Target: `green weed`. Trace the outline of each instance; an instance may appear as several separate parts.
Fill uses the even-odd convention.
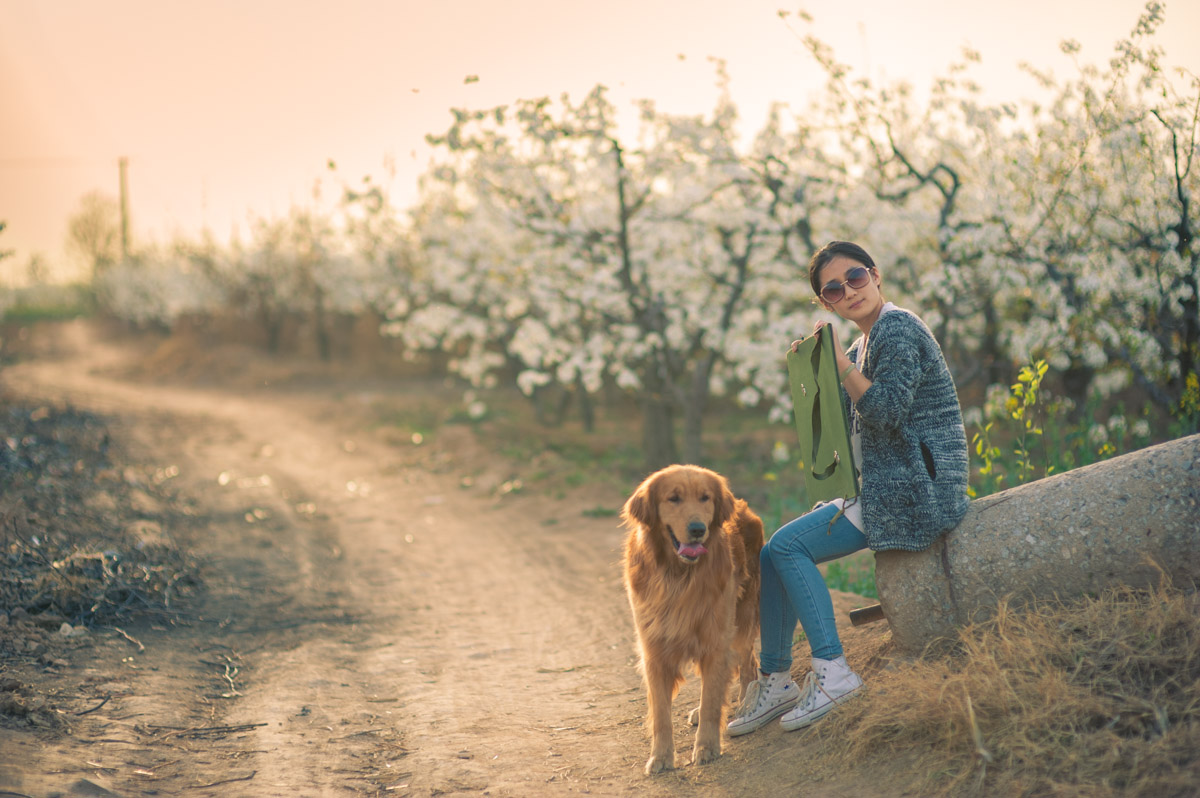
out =
[[[1200,432],[1200,377],[1194,372],[1186,375],[1185,388],[1172,423],[1172,434],[1178,437],[1182,437]]]
[[[867,551],[865,556],[852,556],[828,563],[825,566],[824,582],[832,589],[877,599],[878,595],[875,583],[874,555]]]
[[[1020,370],[1017,381],[1003,398],[991,398],[982,409],[983,418],[971,440],[973,452],[978,462],[967,494],[973,498],[982,497],[1020,484],[1077,468],[1150,445],[1153,425],[1147,408],[1131,420],[1121,402],[1107,404],[1095,394],[1081,410],[1076,410],[1069,401],[1052,396],[1042,384],[1049,368],[1045,360],[1038,360]],[[1180,415],[1187,413],[1189,405],[1181,404]],[[1200,387],[1195,401],[1200,405]]]
[[[619,509],[604,507],[595,507],[582,510],[582,515],[591,518],[604,518],[615,517],[619,515],[620,511]]]

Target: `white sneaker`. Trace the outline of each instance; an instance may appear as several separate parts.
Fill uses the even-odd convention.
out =
[[[844,655],[834,660],[813,659],[813,670],[806,676],[803,690],[795,708],[782,717],[780,724],[787,732],[808,726],[842,703],[855,696],[863,686],[861,678],[850,669]]]
[[[800,690],[787,671],[763,676],[748,685],[747,691],[733,718],[727,725],[727,730],[732,737],[753,732],[778,717],[796,704],[800,697]]]

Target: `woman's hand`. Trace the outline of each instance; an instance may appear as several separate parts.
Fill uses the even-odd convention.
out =
[[[839,346],[837,341],[835,329],[828,321],[823,320],[819,320],[814,323],[814,335],[818,333],[822,327],[828,327],[828,333],[832,339],[838,373],[841,374],[851,366],[851,362]]]

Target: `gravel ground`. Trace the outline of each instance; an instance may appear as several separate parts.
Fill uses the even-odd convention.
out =
[[[113,445],[105,419],[67,407],[28,406],[0,397],[0,630],[0,724],[52,726],[61,722],[46,675],[69,667],[68,651],[88,646],[97,629],[112,630],[140,615],[171,615],[173,602],[196,588],[195,564],[171,543],[171,527],[189,513],[186,504],[170,492],[171,473],[146,471],[124,463],[121,452]]]

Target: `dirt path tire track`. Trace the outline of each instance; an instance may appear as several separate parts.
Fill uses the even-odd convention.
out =
[[[362,398],[326,391],[241,394],[127,382],[109,375],[131,353],[106,345],[78,324],[70,330],[68,358],[27,362],[4,371],[4,383],[32,396],[53,397],[112,416],[141,453],[179,469],[178,488],[198,501],[201,525],[185,534],[208,562],[209,614],[187,628],[157,632],[140,658],[136,686],[98,718],[106,735],[124,734],[155,778],[130,775],[137,757],[106,773],[117,794],[166,793],[261,796],[332,795],[750,795],[804,783],[796,738],[764,733],[726,747],[726,757],[705,768],[687,767],[655,780],[642,778],[644,698],[632,658],[633,640],[617,567],[621,534],[614,519],[590,519],[565,503],[519,495],[499,499],[463,490],[453,469],[431,474],[409,450],[364,426],[351,408]],[[166,752],[138,729],[206,726],[240,727],[241,731]],[[684,718],[697,693],[690,681],[675,704],[678,748],[691,748]],[[489,455],[462,440],[449,456],[468,461]],[[825,795],[859,795],[862,790],[825,781]]]

